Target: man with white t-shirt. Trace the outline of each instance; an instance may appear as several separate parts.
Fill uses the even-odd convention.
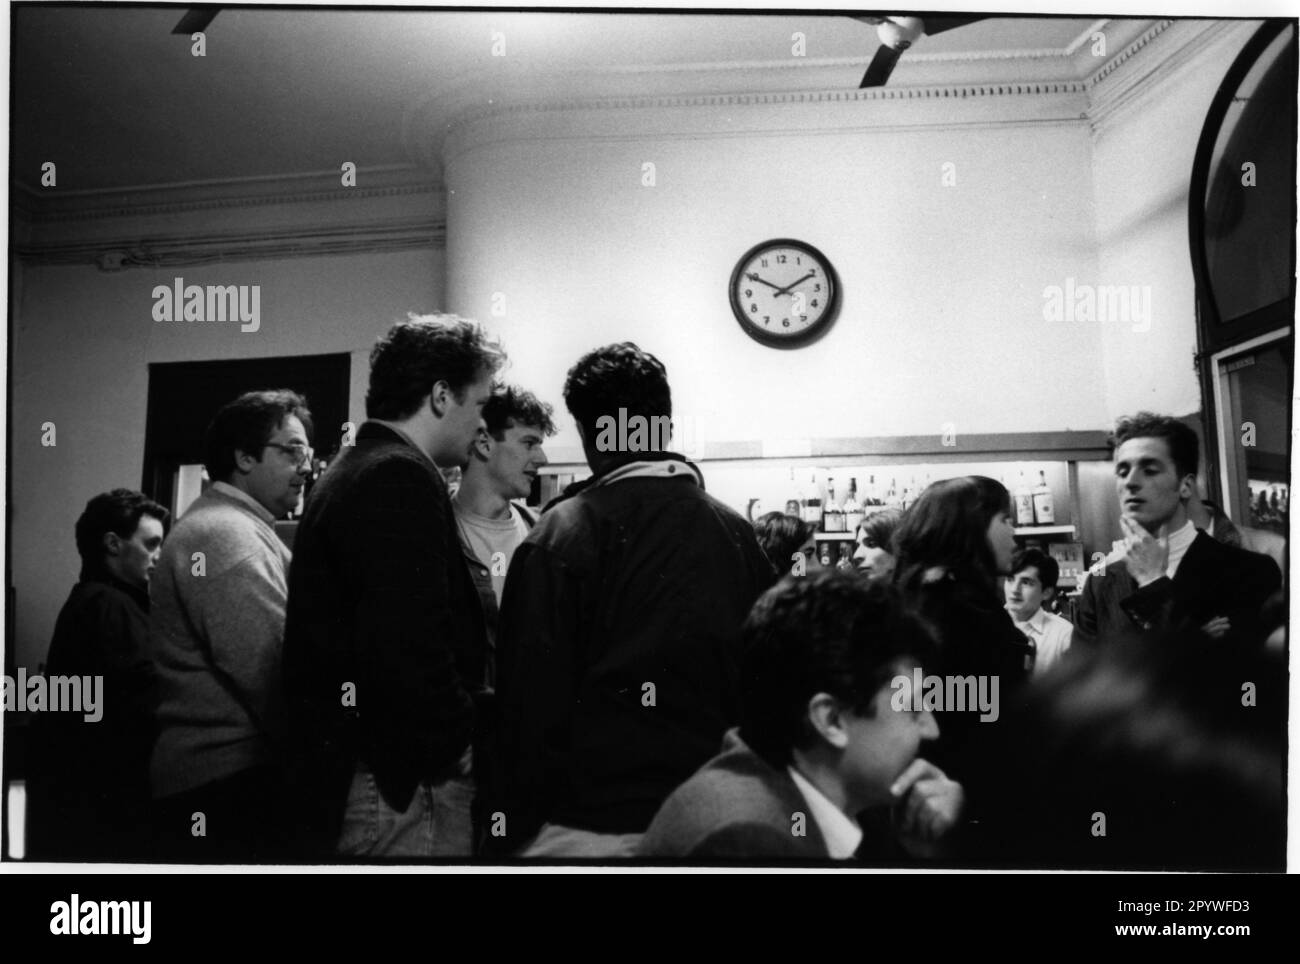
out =
[[[1219,543],[1195,526],[1188,516],[1188,504],[1195,493],[1199,441],[1191,428],[1174,418],[1145,413],[1120,419],[1114,437],[1114,461],[1124,537],[1099,569],[1088,576],[1078,604],[1073,642],[1084,646],[1113,645],[1181,627],[1196,627],[1212,638],[1233,642],[1258,643],[1263,639],[1261,605],[1280,586],[1280,571],[1271,558]]]
[[[548,461],[542,442],[557,431],[552,419],[553,408],[528,392],[509,386],[495,390],[482,410],[484,424],[470,450],[468,463],[464,466],[460,485],[452,501],[465,559],[483,607],[489,646],[486,684],[491,688],[495,683],[495,651],[499,611],[510,560],[536,521],[533,514],[512,500],[527,498],[540,469]]]

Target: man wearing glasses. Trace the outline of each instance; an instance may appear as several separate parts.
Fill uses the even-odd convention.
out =
[[[158,679],[156,714],[159,733],[149,766],[162,857],[186,862],[266,860],[278,853],[278,753],[283,731],[281,662],[290,552],[274,531],[274,522],[295,509],[310,468],[312,423],[305,399],[289,390],[248,392],[220,409],[206,432],[204,462],[213,483],[174,526],[151,583],[150,653]]]

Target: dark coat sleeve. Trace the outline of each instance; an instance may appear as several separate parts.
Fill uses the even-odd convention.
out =
[[[507,816],[507,850],[517,849],[540,825],[557,791],[555,784],[567,771],[567,752],[571,743],[576,687],[577,662],[585,636],[582,579],[554,553],[526,540],[513,555],[503,600],[498,645],[498,698],[500,717],[496,782],[500,793],[500,807]]]
[[[1101,604],[1100,599],[1100,583],[1103,576],[1089,575],[1085,582],[1075,607],[1072,640],[1072,644],[1087,649],[1094,649],[1098,644],[1099,625]]]

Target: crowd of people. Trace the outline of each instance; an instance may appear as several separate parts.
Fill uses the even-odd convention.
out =
[[[1008,491],[988,477],[935,481],[905,511],[885,510],[863,521],[852,571],[821,569],[807,523],[773,512],[752,524],[708,493],[701,468],[668,449],[610,446],[598,427],[607,416],[672,417],[665,366],[631,342],[604,346],[576,360],[562,390],[592,472],[535,513],[521,505],[546,461],[544,441],[556,431],[553,407],[497,378],[505,352],[472,321],[435,315],[396,324],[372,350],[365,421],[310,492],[290,552],[273,525],[297,506],[312,462],[314,429],[307,400],[286,389],[246,393],[216,412],[203,443],[211,485],[168,531],[168,511],[140,493],[119,488],[91,499],[75,530],[84,569],[58,619],[46,672],[103,675],[106,707],[100,725],[44,715],[37,730],[29,792],[32,858],[242,862],[349,860],[857,861],[875,864],[1264,868],[1282,865],[1284,846],[1285,634],[1279,563],[1243,544],[1240,532],[1197,495],[1198,438],[1182,421],[1146,413],[1120,420],[1113,441],[1122,533],[1084,584],[1072,624],[1050,611],[1059,569],[1048,553],[1017,549]],[[442,472],[462,468],[454,493]]]

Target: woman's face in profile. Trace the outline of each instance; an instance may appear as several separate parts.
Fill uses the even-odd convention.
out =
[[[1010,575],[1012,562],[1016,547],[1014,529],[1014,522],[1005,509],[997,513],[991,521],[987,533],[987,540],[995,559],[996,568],[999,575]]]
[[[895,559],[888,550],[875,544],[862,527],[858,531],[858,544],[853,557],[855,564],[862,573],[875,577],[886,577],[893,573]]]

